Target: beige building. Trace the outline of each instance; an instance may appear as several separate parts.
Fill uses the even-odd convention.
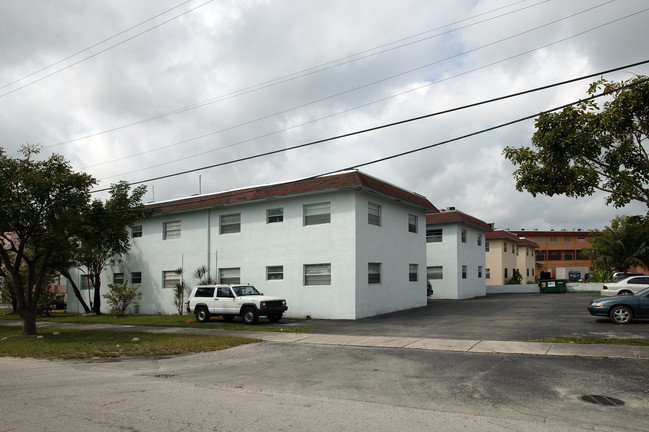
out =
[[[487,232],[485,241],[486,259],[486,285],[505,285],[512,277],[516,268],[522,276],[521,284],[536,283],[535,255],[535,250],[539,246],[532,241],[518,236],[510,232],[502,230],[496,230],[491,232]]]

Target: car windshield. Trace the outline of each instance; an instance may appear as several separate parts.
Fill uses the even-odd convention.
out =
[[[252,286],[234,286],[233,289],[236,295],[239,296],[260,295],[262,295]]]

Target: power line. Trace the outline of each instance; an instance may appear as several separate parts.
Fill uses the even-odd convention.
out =
[[[549,2],[551,0],[543,0],[534,4],[480,21],[400,45],[369,54],[374,51],[438,30],[457,24],[527,1],[521,1],[445,25],[381,45],[309,68],[282,76],[229,93],[212,98],[133,122],[73,139],[45,146],[47,148],[75,142],[160,119],[247,94],[274,86],[360,60],[424,41],[486,22]],[[615,0],[610,0],[596,7],[610,3]]]
[[[16,88],[7,92],[0,94],[0,98],[16,92],[31,85],[44,80],[50,77],[75,66],[123,44],[164,25],[201,7],[213,2],[215,0],[208,0],[208,1],[188,10],[165,21],[126,39],[88,56],[64,67]]]
[[[358,106],[295,126],[234,143],[197,154],[150,166],[144,169],[155,168],[202,155],[275,134],[284,132],[290,129],[312,123],[360,108],[427,87],[495,65],[565,41],[585,34],[611,24],[649,10],[648,8],[643,10],[597,26],[544,45],[468,71],[434,82],[430,83]],[[360,89],[379,83],[410,72],[455,58],[501,42],[559,21],[558,20],[536,28],[457,54],[416,69],[411,70],[358,87],[348,90],[278,112],[260,117],[252,120],[195,137],[187,139],[154,149],[84,167],[90,168],[139,156],[211,136],[230,130],[244,126],[301,108],[311,105]],[[105,178],[104,180],[132,173],[127,172]]]
[[[130,27],[111,36],[93,44],[62,59],[41,68],[7,84],[0,86],[0,90],[24,80],[36,74],[53,67],[106,42],[130,31],[171,11],[191,2],[193,0],[187,0],[148,19]]]
[[[600,75],[635,66],[649,63],[649,60],[640,62],[577,78],[527,90],[450,109],[412,118],[335,136],[276,150],[197,168],[129,183],[130,186],[164,179],[199,171],[246,161],[322,143],[379,130],[457,111],[536,92]],[[356,166],[351,169],[371,164],[412,153],[462,139],[536,117],[540,114],[536,114],[467,135],[420,148]],[[558,107],[544,112],[552,112],[584,101],[591,100],[614,92],[610,91]],[[106,191],[111,188],[105,188],[92,191],[92,193]],[[635,85],[645,82],[647,79],[634,84]],[[621,87],[626,88],[631,85]]]
[[[357,169],[366,166],[405,156],[447,144],[495,130],[531,119],[543,114],[554,112],[568,107],[609,95],[618,91],[648,82],[649,82],[649,78],[606,91],[598,95],[594,95],[538,113],[533,114],[464,135],[407,151],[395,154],[352,166],[347,168],[338,169],[282,184],[289,184],[301,181],[325,176]],[[220,194],[218,198],[224,198],[237,196],[249,193],[249,187],[247,191],[234,191],[229,194]],[[185,202],[172,203],[172,202],[159,205],[166,208],[185,205]],[[191,203],[198,203],[212,200],[213,196],[209,196],[202,199],[193,199]],[[261,186],[257,189],[263,189],[275,187],[277,185],[270,185],[266,186]]]

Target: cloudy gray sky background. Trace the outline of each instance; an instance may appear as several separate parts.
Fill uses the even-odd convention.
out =
[[[365,1],[157,0],[144,1],[0,0],[0,145],[12,156],[25,143],[42,145],[42,158],[54,152],[63,154],[75,168],[92,174],[103,188],[122,179],[133,182],[207,166],[448,109],[649,59],[647,47],[649,4],[642,0]],[[616,215],[645,213],[646,209],[636,203],[621,209],[607,207],[601,194],[588,198],[536,197],[515,190],[514,167],[500,154],[505,146],[529,146],[535,122],[528,121],[360,169],[366,173],[424,195],[439,208],[454,207],[504,229],[601,229]],[[149,189],[144,201],[174,199],[198,193],[200,175],[202,194],[317,175],[461,136],[583,98],[592,79],[532,94],[270,156],[146,183]],[[649,73],[649,64],[605,75],[615,81]]]

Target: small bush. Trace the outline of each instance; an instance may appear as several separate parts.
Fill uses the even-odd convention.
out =
[[[129,286],[126,284],[108,284],[109,292],[104,295],[111,308],[110,313],[116,315],[123,315],[130,304],[135,300],[140,300],[143,294],[138,291],[140,286],[136,285]]]

